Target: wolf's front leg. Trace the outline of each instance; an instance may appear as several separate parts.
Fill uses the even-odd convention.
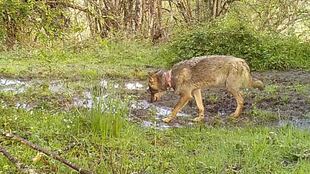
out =
[[[186,105],[191,98],[191,95],[182,95],[178,102],[175,106],[174,109],[173,109],[171,114],[167,117],[162,120],[167,123],[174,119],[179,111]]]
[[[197,121],[196,122],[204,120],[204,109],[201,93],[201,89],[197,89],[193,91],[193,95],[195,99],[198,110],[198,115],[196,118],[195,117],[193,121]]]

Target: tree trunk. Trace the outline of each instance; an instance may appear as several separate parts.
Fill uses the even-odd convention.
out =
[[[17,41],[17,33],[18,31],[16,21],[6,12],[8,11],[4,11],[3,14],[3,18],[5,25],[6,33],[5,44],[8,50],[14,49],[13,48],[14,46]]]
[[[135,31],[141,31],[142,19],[143,19],[142,16],[143,18],[142,12],[143,14],[143,9],[142,2],[143,4],[142,0],[136,0],[135,9]]]
[[[200,0],[196,0],[196,6],[195,13],[196,19],[199,23],[200,19],[200,7],[201,3],[200,5]]]

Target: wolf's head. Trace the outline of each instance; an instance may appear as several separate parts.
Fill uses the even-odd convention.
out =
[[[151,102],[155,102],[158,101],[168,88],[170,86],[167,82],[167,73],[161,70],[157,70],[159,71],[151,72],[149,74],[148,80],[148,84],[149,88],[148,91],[151,95]]]

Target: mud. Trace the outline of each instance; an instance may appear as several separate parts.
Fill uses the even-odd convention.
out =
[[[193,124],[192,120],[196,115],[196,106],[193,100],[179,113],[177,119],[168,124],[162,122],[161,119],[170,114],[171,110],[179,98],[173,92],[169,92],[163,97],[161,101],[154,103],[149,103],[149,95],[146,91],[147,87],[146,81],[116,81],[105,79],[93,82],[85,82],[85,86],[80,89],[72,88],[65,80],[42,81],[38,80],[24,81],[26,80],[0,78],[0,92],[9,92],[13,93],[15,97],[27,92],[30,88],[44,88],[49,92],[51,97],[41,97],[42,100],[56,100],[53,104],[55,103],[66,110],[74,108],[92,108],[95,102],[100,100],[104,101],[107,96],[111,95],[108,89],[112,89],[124,95],[128,95],[135,96],[136,99],[130,103],[130,120],[139,123],[143,126],[148,127],[154,127],[160,129],[175,127],[189,126]],[[245,107],[240,119],[238,121],[241,125],[250,122],[256,124],[266,124],[280,126],[291,125],[302,128],[310,129],[310,72],[300,71],[278,72],[271,72],[253,73],[253,76],[265,82],[266,88],[262,91],[254,89],[244,90],[245,102]],[[203,99],[206,112],[205,111],[206,124],[211,125],[230,123],[228,115],[233,112],[236,106],[235,100],[229,93],[222,89],[205,89],[203,92]],[[13,106],[19,109],[24,109],[28,111],[34,108],[42,107],[40,104],[39,97],[29,100],[17,100],[10,104],[5,98],[0,96],[0,100],[3,106]],[[90,86],[94,88],[99,88],[100,94],[96,94]],[[70,96],[69,98],[63,97],[63,95]],[[50,102],[45,105],[52,105]]]

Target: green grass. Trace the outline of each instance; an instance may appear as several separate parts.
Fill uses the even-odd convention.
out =
[[[310,133],[290,127],[276,128],[260,126],[246,126],[242,127],[228,126],[214,128],[199,124],[189,127],[164,130],[158,130],[151,128],[143,128],[136,124],[127,121],[128,116],[127,101],[120,98],[108,99],[108,106],[114,109],[101,112],[97,109],[72,111],[68,113],[59,112],[54,113],[36,110],[32,112],[27,112],[10,108],[1,108],[0,127],[1,131],[12,131],[39,145],[56,152],[63,149],[61,156],[87,169],[101,173],[214,173],[310,173]],[[33,163],[32,158],[36,157],[36,152],[19,143],[0,136],[0,144],[8,149],[13,155],[17,157],[24,163],[41,172],[71,173],[69,169],[57,161],[45,157],[49,162],[49,166],[41,162]],[[0,154],[0,174],[18,171]],[[63,150],[73,143],[79,144],[68,150]],[[256,116],[264,115],[257,111]],[[111,115],[111,111],[117,114]]]
[[[279,90],[279,86],[277,85],[272,85],[274,84],[270,85],[267,85],[264,90],[265,91],[267,91],[265,92],[271,95],[275,95]]]
[[[253,107],[253,108],[250,112],[250,117],[251,117],[255,120],[256,124],[261,122],[262,123],[268,123],[279,120],[280,115],[275,114],[277,113],[272,112],[259,109],[255,107]]]
[[[104,76],[112,77],[131,78],[141,78],[145,77],[147,73],[146,68],[164,68],[171,62],[172,56],[167,50],[165,46],[157,47],[147,43],[131,41],[115,42],[103,40],[99,42],[88,43],[84,46],[74,45],[74,47],[65,49],[61,47],[45,48],[23,49],[6,52],[1,52],[0,57],[0,75],[4,76],[25,78],[29,77],[50,78],[88,79],[97,79]]]

